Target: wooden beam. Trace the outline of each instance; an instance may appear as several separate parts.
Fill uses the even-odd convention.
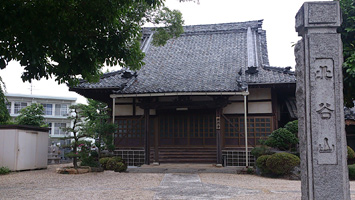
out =
[[[221,114],[222,110],[221,108],[217,108],[216,111],[216,139],[217,155],[217,164],[222,164],[222,150],[221,145],[222,147],[221,134]]]
[[[149,117],[149,113],[150,109],[147,107],[145,108],[144,109],[145,126],[145,135],[144,140],[145,140],[144,144],[145,152],[145,164],[149,165],[150,163],[150,141],[149,132],[150,128]]]

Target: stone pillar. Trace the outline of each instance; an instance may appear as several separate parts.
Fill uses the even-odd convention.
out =
[[[295,46],[297,82],[296,94],[298,111],[301,163],[302,199],[350,199],[349,182],[348,178],[347,157],[346,139],[344,123],[343,102],[342,59],[342,44],[340,35],[335,31],[341,24],[341,16],[339,2],[335,1],[329,2],[306,2],[301,8],[296,16],[296,30],[302,38]]]

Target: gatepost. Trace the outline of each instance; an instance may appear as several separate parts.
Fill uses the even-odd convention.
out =
[[[339,2],[335,1],[329,2],[305,2],[296,15],[296,30],[302,38],[295,47],[296,62],[297,84],[296,92],[298,112],[300,145],[301,163],[302,200],[311,199],[322,200],[326,199],[337,200],[345,200],[350,199],[350,197],[347,162],[347,154],[345,129],[344,124],[343,95],[342,66],[342,44],[340,34],[337,33],[337,29],[341,24],[341,14]]]

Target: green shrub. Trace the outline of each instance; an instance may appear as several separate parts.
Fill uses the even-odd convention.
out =
[[[263,155],[269,155],[271,154],[270,149],[270,148],[264,145],[258,147],[254,147],[251,151],[251,154],[257,159],[259,157]]]
[[[125,163],[122,159],[121,157],[111,157],[111,159],[110,157],[106,163],[105,168],[108,170],[114,170],[115,172],[119,172],[126,171],[127,167]]]
[[[262,173],[266,174],[270,173],[266,164],[267,160],[272,156],[270,155],[261,155],[261,156],[257,158],[256,162],[256,166],[260,169]]]
[[[353,149],[351,147],[347,146],[347,159],[354,159],[355,157],[355,153]]]
[[[292,148],[295,148],[299,141],[296,135],[292,133],[288,130],[285,128],[280,128],[274,131],[273,131],[265,142],[265,145],[272,147],[277,148],[281,150],[292,150]]]
[[[107,163],[110,159],[110,157],[103,157],[105,158],[101,158],[99,161],[99,163],[100,163],[102,168],[105,170],[107,170],[107,166],[106,168]]]
[[[123,172],[127,170],[127,165],[125,163],[121,162],[116,162],[116,164],[113,170],[115,171],[113,172]]]
[[[282,175],[289,174],[296,165],[297,167],[300,163],[300,161],[299,157],[289,153],[278,153],[271,155],[266,161],[266,165],[269,170],[273,173],[277,175]]]
[[[0,167],[0,175],[5,175],[10,173],[11,171],[9,168],[5,167]]]
[[[353,165],[348,165],[349,177],[350,180],[355,180],[355,164]]]
[[[99,167],[99,163],[94,157],[90,156],[88,157],[84,157],[86,158],[81,159],[81,164],[79,165],[84,166],[95,167]]]
[[[285,128],[289,131],[297,136],[298,134],[298,120],[293,120],[295,121],[291,121],[287,123],[284,127]]]

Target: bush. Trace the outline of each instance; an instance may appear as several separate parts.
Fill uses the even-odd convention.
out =
[[[103,157],[105,158],[102,158],[99,160],[99,164],[100,163],[102,168],[105,170],[107,170],[107,166],[106,168],[107,162],[108,162],[110,158],[108,157]]]
[[[114,170],[116,172],[122,172],[127,170],[127,166],[124,161],[123,161],[121,157],[113,157],[109,158],[104,158],[100,159],[100,162],[103,168],[107,170]]]
[[[285,128],[289,131],[297,136],[298,134],[298,120],[293,120],[295,121],[291,121],[287,123],[284,127]]]
[[[270,169],[269,171],[268,168],[266,164],[267,160],[272,156],[270,155],[261,155],[261,156],[257,158],[256,162],[256,166],[260,169],[262,173],[266,174],[270,173]]]
[[[354,159],[355,157],[355,153],[353,149],[351,147],[347,146],[347,159],[349,160],[350,159]]]
[[[5,167],[0,167],[0,175],[5,175],[10,173],[11,171],[9,168]]]
[[[349,177],[350,180],[355,180],[355,165],[348,165]]]
[[[266,165],[269,170],[273,173],[277,175],[282,175],[289,174],[296,165],[297,167],[300,163],[300,161],[299,157],[289,153],[278,153],[271,155],[266,161]]]
[[[127,170],[127,165],[125,163],[121,162],[117,162],[113,170],[115,171],[113,172],[123,172]]]
[[[81,160],[81,164],[79,165],[84,166],[95,167],[99,167],[99,162],[92,156],[88,156],[90,157],[86,157],[82,159]]]
[[[251,151],[251,153],[256,159],[263,155],[270,155],[270,153],[271,155],[270,148],[264,145],[258,147],[254,147]]]
[[[299,140],[298,140],[297,136],[285,128],[280,128],[274,131],[273,131],[265,142],[265,145],[272,147],[277,148],[281,150],[287,150],[291,151],[293,147],[294,149],[298,143]]]

